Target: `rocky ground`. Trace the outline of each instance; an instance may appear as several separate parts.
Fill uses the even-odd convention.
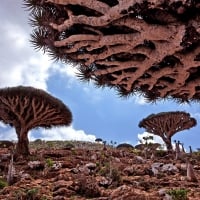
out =
[[[0,149],[0,173],[1,177],[0,182],[0,200],[84,200],[88,199],[99,200],[187,200],[200,200],[200,189],[199,185],[200,179],[200,154],[187,155],[193,167],[197,180],[195,181],[188,180],[187,174],[185,157],[177,160],[172,156],[167,156],[165,152],[159,151],[155,152],[153,157],[149,155],[144,156],[143,152],[131,149],[118,149],[111,147],[105,147],[100,144],[99,145],[87,143],[79,145],[71,145],[67,144],[58,146],[54,143],[45,144],[41,142],[39,145],[33,144],[30,146],[31,154],[27,159],[20,159],[14,160],[12,172],[13,176],[13,180],[9,179],[12,184],[4,187],[4,183],[7,178],[10,160],[10,154],[8,148]]]

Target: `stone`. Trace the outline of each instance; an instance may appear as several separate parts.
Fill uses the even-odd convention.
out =
[[[145,159],[140,156],[135,156],[135,158],[137,162],[142,164],[146,162]]]
[[[30,168],[31,169],[44,169],[44,163],[43,163],[40,161],[30,161],[29,160],[28,165]]]
[[[96,163],[88,163],[84,166],[91,170],[94,170],[96,167]]]

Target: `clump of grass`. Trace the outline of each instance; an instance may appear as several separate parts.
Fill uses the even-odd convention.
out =
[[[112,179],[112,182],[115,182],[116,185],[120,185],[121,181],[121,175],[118,169],[111,166],[109,162],[107,162],[104,164],[105,165],[101,167],[99,171],[99,174],[102,176],[108,177]]]
[[[71,142],[67,141],[64,146],[64,149],[69,150],[76,148],[75,147],[75,145]]]
[[[31,188],[33,189],[29,189],[26,191],[26,195],[27,199],[34,200],[35,200],[38,193],[38,188]]]
[[[52,167],[54,163],[52,159],[51,158],[48,158],[47,157],[46,162],[47,167],[51,168]]]
[[[36,200],[38,199],[39,189],[37,188],[32,188],[28,189],[23,189],[15,190],[14,192],[14,196],[16,200]]]
[[[172,198],[172,200],[187,200],[188,199],[187,196],[188,190],[186,189],[172,189],[174,190],[170,190],[167,192]]]
[[[4,179],[0,179],[0,189],[2,189],[7,186],[8,186],[7,180],[6,182]]]

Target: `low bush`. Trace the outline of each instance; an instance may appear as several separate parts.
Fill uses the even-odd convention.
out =
[[[188,199],[187,196],[188,190],[184,189],[172,189],[174,190],[170,190],[167,192],[172,198],[172,200],[187,200]]]

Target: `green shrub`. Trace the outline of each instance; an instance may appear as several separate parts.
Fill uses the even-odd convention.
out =
[[[22,200],[24,197],[24,191],[21,189],[16,190],[14,192],[14,196],[16,200]]]
[[[49,168],[53,166],[54,162],[53,161],[51,158],[47,158],[46,161],[47,168],[48,166]]]
[[[120,149],[131,149],[131,151],[134,147],[130,144],[126,143],[121,143],[123,144],[120,144],[115,148]]]
[[[40,139],[36,139],[35,141],[34,139],[34,143],[38,144],[42,144],[44,142]]]
[[[39,189],[37,188],[30,188],[32,189],[28,188],[30,189],[19,189],[14,191],[14,194],[15,200],[38,200],[38,196],[37,196],[39,192]]]
[[[99,173],[102,177],[103,176],[111,178],[113,182],[117,183],[117,185],[121,183],[121,175],[118,169],[113,167],[107,162],[106,162],[103,167],[100,168]]]
[[[167,193],[171,196],[173,200],[187,200],[188,199],[187,196],[188,190],[184,189],[176,189],[172,190],[169,190]]]
[[[167,156],[168,152],[164,150],[156,150],[155,152],[155,156],[158,157],[162,157]]]
[[[74,144],[70,142],[66,142],[64,146],[64,149],[69,150],[73,149],[74,147],[75,149],[75,145]]]
[[[132,153],[138,156],[141,155],[141,150],[136,149],[132,149]]]
[[[121,175],[118,169],[114,168],[111,170],[111,177],[112,181],[113,181],[119,184],[121,183]]]
[[[0,189],[2,189],[7,186],[8,186],[8,184],[5,180],[1,179],[0,180]]]
[[[27,200],[35,200],[38,193],[38,188],[34,188],[26,190],[26,196]]]

